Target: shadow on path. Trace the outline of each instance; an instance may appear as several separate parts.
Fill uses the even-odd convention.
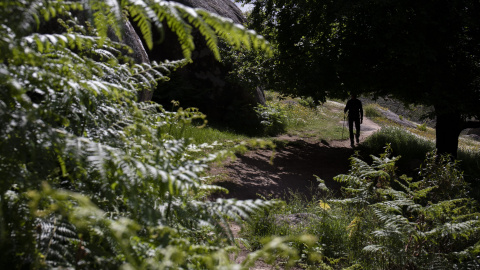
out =
[[[311,138],[290,137],[286,135],[279,137],[280,140],[288,141],[287,146],[277,150],[273,157],[273,162],[271,162],[273,151],[263,149],[249,152],[219,168],[211,168],[211,175],[222,174],[226,176],[214,183],[229,190],[229,194],[216,194],[210,199],[221,198],[251,199],[262,198],[271,199],[275,198],[287,200],[291,192],[297,192],[303,195],[308,199],[318,190],[318,182],[314,175],[325,181],[326,186],[337,194],[340,190],[340,184],[334,181],[333,177],[342,174],[347,174],[349,169],[349,158],[354,154],[354,150],[350,146],[348,134],[342,140],[327,142],[323,140],[319,142]],[[365,117],[359,142],[363,142],[369,136],[381,128],[378,125]],[[344,124],[340,121],[339,125]]]
[[[214,183],[230,190],[229,194],[217,195],[218,197],[244,199],[254,199],[264,197],[270,199],[275,198],[284,199],[288,199],[289,192],[294,191],[304,195],[308,198],[312,197],[312,192],[316,192],[319,183],[316,179],[315,175],[324,180],[327,187],[334,191],[338,192],[340,187],[338,183],[333,181],[333,177],[339,174],[347,173],[349,168],[349,157],[354,153],[354,149],[343,147],[333,147],[320,143],[313,143],[298,139],[282,149],[278,149],[273,158],[273,163],[270,162],[272,157],[272,150],[264,150],[248,153],[239,157],[234,161],[222,168],[229,178],[224,181]]]

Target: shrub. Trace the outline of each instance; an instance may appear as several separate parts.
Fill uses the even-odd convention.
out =
[[[362,215],[366,209],[374,212],[377,220],[361,220],[362,223],[367,222],[371,228],[362,232],[364,236],[363,252],[366,256],[358,260],[367,269],[394,269],[406,267],[410,268],[423,269],[433,266],[451,269],[465,267],[480,266],[476,260],[479,253],[480,234],[477,203],[467,196],[468,187],[463,179],[462,173],[458,171],[457,165],[446,156],[438,157],[433,151],[428,154],[421,172],[421,180],[414,182],[406,176],[398,177],[395,173],[395,164],[398,158],[391,158],[391,149],[387,147],[386,152],[379,157],[373,157],[373,164],[369,165],[357,158],[352,157],[352,168],[350,174],[337,176],[335,180],[344,183],[347,199],[335,201],[339,203],[350,205],[357,210],[357,215]]]
[[[395,127],[385,127],[368,137],[364,143],[360,147],[361,153],[365,153],[377,155],[383,152],[386,144],[390,144],[394,152],[393,154],[402,157],[398,164],[403,169],[409,170],[413,169],[409,163],[416,161],[420,162],[425,156],[427,152],[432,151],[435,147],[434,142],[428,140],[403,129]],[[418,164],[414,165],[418,167]]]
[[[379,109],[378,105],[370,104],[366,104],[368,105],[364,106],[364,112],[366,117],[374,118],[377,117],[382,117],[382,114],[378,111]]]
[[[266,106],[260,105],[256,107],[257,116],[260,120],[261,127],[262,129],[262,133],[269,136],[274,136],[283,132],[285,132],[286,128],[286,117],[285,113],[282,108],[278,105],[272,105]]]
[[[317,105],[315,101],[312,97],[304,97],[299,99],[298,100],[299,104],[307,108],[314,109],[315,109]]]
[[[427,129],[426,123],[422,123],[424,124],[417,125],[417,129],[424,132],[428,130]]]
[[[479,268],[478,257],[480,253],[480,227],[478,203],[469,197],[470,188],[463,178],[457,162],[452,162],[448,156],[437,156],[435,152],[429,152],[421,168],[419,181],[414,181],[405,175],[399,176],[396,169],[396,164],[401,158],[392,156],[392,149],[388,146],[381,156],[372,156],[373,161],[369,164],[356,155],[351,157],[351,168],[348,174],[336,176],[334,179],[342,184],[342,199],[333,199],[328,193],[320,193],[310,201],[306,201],[300,195],[295,195],[287,205],[256,213],[246,227],[245,235],[253,246],[257,246],[261,237],[285,236],[294,235],[300,231],[316,236],[318,240],[313,246],[322,254],[322,262],[302,262],[304,266],[313,269],[473,269]],[[321,189],[326,190],[322,180]]]

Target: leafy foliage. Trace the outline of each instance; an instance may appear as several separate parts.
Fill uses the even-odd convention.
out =
[[[346,98],[349,92],[380,97],[390,96],[409,104],[430,106],[434,108],[437,124],[437,148],[440,153],[449,153],[456,158],[459,134],[462,129],[480,125],[479,96],[479,44],[480,23],[479,18],[480,4],[476,1],[466,0],[435,2],[396,1],[392,0],[370,1],[326,1],[322,0],[306,1],[280,0],[244,0],[240,2],[254,4],[249,20],[252,28],[267,36],[275,48],[271,75],[266,81],[280,91],[300,96],[311,96],[324,102],[326,98]]]
[[[55,268],[70,267],[90,269],[145,268],[191,268],[210,269],[228,265],[229,238],[228,221],[248,218],[250,213],[272,206],[277,202],[224,200],[208,201],[204,197],[209,191],[222,189],[202,182],[200,177],[210,161],[229,155],[225,152],[215,152],[200,158],[191,157],[188,140],[168,134],[168,126],[188,124],[194,119],[204,119],[203,115],[193,108],[169,113],[156,103],[136,103],[136,93],[167,80],[170,71],[187,64],[189,60],[159,63],[136,64],[123,54],[131,49],[108,38],[109,29],[120,36],[124,11],[138,21],[144,38],[149,41],[152,26],[160,27],[162,19],[177,33],[187,59],[192,49],[189,22],[199,24],[207,38],[232,32],[229,40],[236,45],[245,44],[254,48],[266,48],[266,42],[252,33],[212,14],[166,1],[89,1],[79,2],[24,0],[20,1],[1,1],[0,6],[0,123],[0,230],[1,265],[19,268]],[[83,11],[91,16],[91,23],[79,21],[70,11]],[[46,21],[65,30],[58,32],[44,27]],[[53,19],[61,15],[56,25]]]
[[[253,248],[264,247],[259,239],[266,237],[288,237],[301,233],[315,236],[317,241],[308,245],[308,250],[299,248],[305,255],[314,250],[322,257],[319,261],[298,260],[299,264],[309,269],[476,269],[480,265],[478,260],[480,240],[478,202],[469,197],[470,187],[464,180],[456,162],[452,162],[448,156],[439,156],[434,152],[429,152],[420,170],[420,177],[416,182],[405,175],[397,176],[396,165],[401,157],[391,157],[392,149],[387,145],[385,152],[379,156],[373,156],[370,164],[355,156],[351,156],[351,168],[348,174],[338,176],[334,179],[342,184],[342,198],[329,192],[323,180],[319,179],[321,192],[315,194],[311,200],[306,200],[298,194],[293,194],[287,205],[281,205],[256,214],[249,221],[244,233],[245,241]]]
[[[222,46],[221,49],[222,63],[232,70],[226,79],[239,84],[253,92],[258,87],[269,90],[278,89],[274,83],[270,81],[274,74],[275,63],[273,61],[274,57],[271,57],[277,52],[273,44],[271,55],[267,55],[257,51],[247,50],[244,48],[239,50],[235,50],[228,46]]]
[[[259,105],[255,109],[260,121],[263,131],[263,133],[270,136],[274,136],[283,132],[286,130],[286,116],[284,111],[278,105],[276,106],[272,105],[268,106]]]
[[[399,159],[390,157],[391,149],[387,146],[386,152],[378,157],[373,157],[373,164],[369,165],[359,159],[351,158],[352,168],[349,175],[336,176],[335,180],[346,183],[345,191],[348,198],[335,202],[353,204],[357,210],[359,220],[351,225],[356,227],[365,222],[370,222],[371,229],[367,232],[355,230],[355,234],[370,233],[371,237],[364,243],[363,252],[372,256],[366,256],[362,263],[366,265],[371,269],[393,269],[405,267],[414,268],[426,268],[433,264],[437,268],[448,269],[478,265],[477,261],[479,240],[478,207],[477,202],[468,196],[468,187],[457,167],[447,156],[437,156],[435,152],[430,152],[425,161],[425,166],[421,170],[421,180],[414,182],[404,175],[399,177],[395,175],[395,162]],[[374,212],[375,219],[366,219],[363,213]]]

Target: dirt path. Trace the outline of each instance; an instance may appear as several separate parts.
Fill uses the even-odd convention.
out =
[[[272,150],[263,149],[252,151],[238,157],[235,161],[227,163],[223,168],[213,168],[211,174],[221,174],[221,181],[214,183],[228,189],[230,194],[218,195],[225,198],[252,199],[262,197],[270,199],[275,198],[288,199],[289,191],[297,191],[309,198],[318,185],[315,175],[324,180],[327,186],[335,191],[339,189],[339,185],[332,179],[335,175],[349,172],[349,157],[355,152],[350,146],[348,135],[348,128],[346,125],[344,136],[345,140],[327,142],[323,141],[318,141],[314,138],[291,137],[284,135],[277,139],[289,142],[287,146],[277,150],[271,164]],[[365,118],[361,127],[360,143],[373,133],[381,128],[369,119]],[[343,120],[338,124],[343,126]]]
[[[271,163],[272,150],[257,150],[249,152],[228,163],[223,167],[212,168],[211,175],[220,175],[221,181],[214,183],[229,189],[229,194],[217,195],[224,198],[253,199],[264,197],[268,199],[277,198],[288,200],[289,192],[296,191],[309,198],[319,185],[314,174],[324,180],[327,187],[338,192],[340,187],[337,182],[333,181],[333,177],[339,174],[347,173],[349,168],[349,157],[355,152],[350,146],[348,135],[348,125],[345,126],[344,140],[327,142],[318,140],[314,138],[306,138],[285,135],[278,137],[279,140],[288,141],[287,146],[277,150]],[[361,126],[360,143],[380,128],[377,124],[366,118]],[[241,263],[248,255],[250,251],[240,244],[240,250],[238,254],[232,254],[231,259],[237,263]],[[260,260],[251,269],[256,270],[279,269]],[[233,235],[237,237],[241,229],[239,225],[233,223],[229,225]],[[341,121],[340,126],[346,124]],[[301,269],[293,267],[296,270]]]

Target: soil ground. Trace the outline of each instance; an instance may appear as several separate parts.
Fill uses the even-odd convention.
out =
[[[275,150],[267,149],[258,149],[239,156],[236,160],[228,162],[221,167],[211,168],[211,175],[219,175],[217,185],[222,186],[229,190],[228,194],[216,195],[225,198],[248,199],[265,198],[270,199],[277,198],[287,200],[290,192],[299,192],[309,198],[318,185],[315,175],[325,181],[326,186],[334,191],[339,191],[339,184],[332,179],[336,175],[348,173],[349,165],[349,158],[354,152],[355,148],[351,148],[348,136],[348,127],[345,127],[344,140],[339,140],[327,142],[318,138],[283,135],[276,139],[286,142],[286,146]],[[379,126],[366,117],[361,125],[360,144],[369,136],[380,128]],[[344,125],[343,120],[338,125]]]

